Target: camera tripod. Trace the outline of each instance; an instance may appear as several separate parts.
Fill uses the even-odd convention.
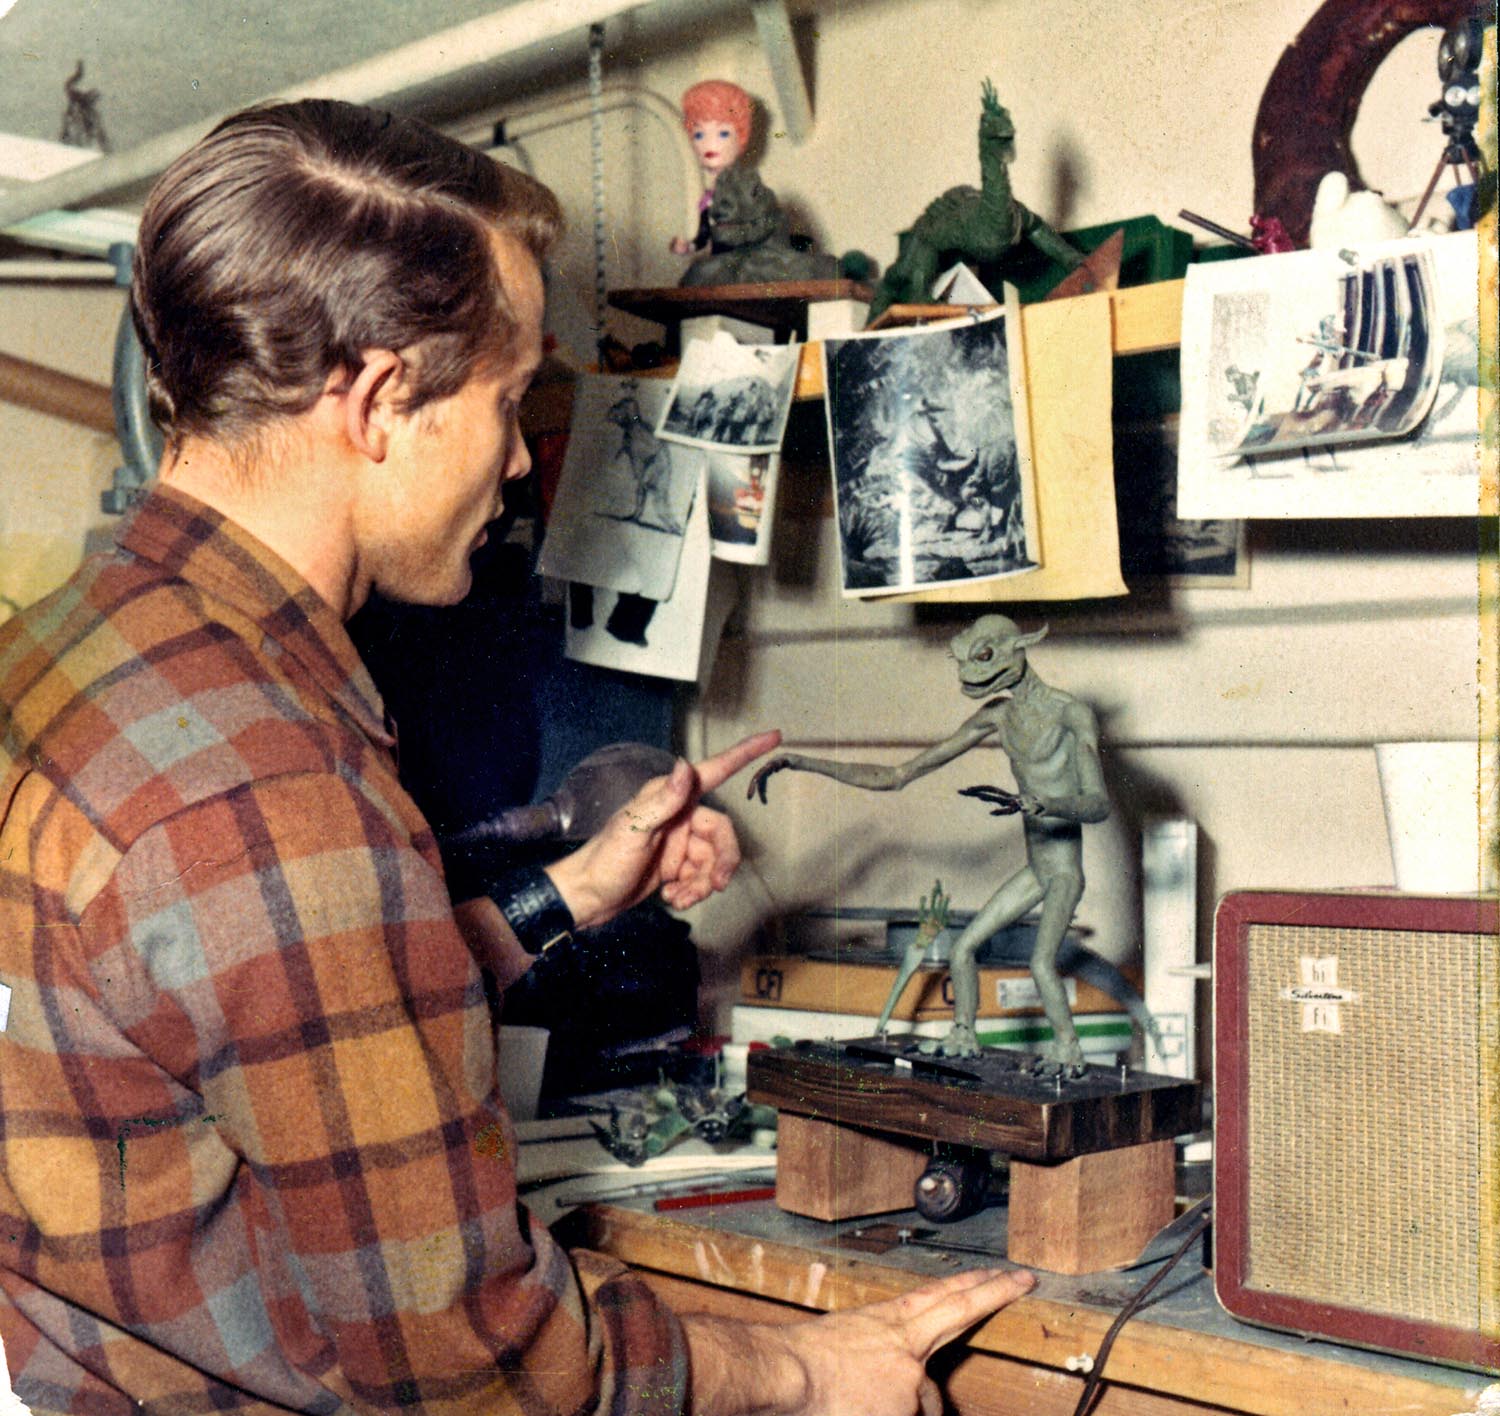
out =
[[[1479,172],[1479,152],[1471,129],[1451,134],[1436,165],[1410,224],[1410,229],[1415,231],[1418,227],[1426,207],[1445,168],[1452,168],[1456,184],[1466,175],[1469,182],[1477,185]]]

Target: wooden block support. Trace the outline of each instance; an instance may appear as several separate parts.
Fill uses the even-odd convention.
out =
[[[1065,1274],[1083,1274],[1128,1264],[1136,1260],[1152,1237],[1174,1217],[1175,1168],[1173,1140],[1161,1140],[1085,1155],[1052,1166],[1011,1160],[1007,1252],[1010,1262]]]
[[[875,1134],[783,1111],[778,1118],[776,1202],[781,1209],[827,1222],[912,1208],[915,1182],[925,1168],[931,1148],[919,1142]]]

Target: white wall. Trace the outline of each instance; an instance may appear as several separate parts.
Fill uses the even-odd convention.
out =
[[[1033,659],[1043,676],[1095,703],[1104,722],[1115,818],[1085,834],[1090,886],[1078,917],[1109,956],[1127,958],[1139,945],[1135,823],[1144,812],[1179,811],[1198,821],[1202,836],[1200,950],[1206,954],[1213,902],[1229,888],[1391,886],[1393,875],[1372,745],[1379,740],[1473,735],[1476,730],[1478,624],[1474,527],[1452,522],[1253,525],[1250,587],[1243,590],[1153,591],[1093,606],[1015,607],[1017,618],[1053,624]],[[818,6],[812,41],[815,129],[804,147],[771,137],[761,171],[829,249],[863,248],[885,264],[896,236],[943,187],[978,180],[974,136],[981,80],[992,77],[1018,127],[1015,192],[1056,224],[1074,227],[1148,213],[1173,223],[1183,206],[1244,231],[1252,208],[1251,132],[1261,92],[1276,61],[1317,6],[1317,0],[1250,0],[1212,4],[1141,0],[1109,11],[1085,0],[1057,0],[1043,10],[1011,0],[874,0]],[[895,762],[951,730],[971,706],[956,693],[944,648],[967,612],[840,602],[832,522],[783,521],[775,566],[741,573],[742,611],[690,727],[691,745],[711,750],[758,726],[780,725],[793,748]],[[1006,777],[999,753],[980,751],[896,796],[863,794],[811,776],[777,777],[770,807],[735,807],[758,871],[696,922],[722,1002],[747,929],[767,911],[815,903],[912,906],[940,875],[958,907],[974,907],[1021,861],[1019,830],[955,796],[956,787]],[[1354,140],[1365,178],[1394,200],[1415,201],[1438,159],[1438,136],[1424,109],[1436,92],[1436,30],[1406,40],[1371,84]],[[611,285],[670,283],[681,267],[664,249],[684,200],[678,166],[656,128],[644,124],[609,176],[608,206]],[[731,77],[765,101],[778,128],[772,80],[747,16],[699,46],[647,44],[610,68],[671,98],[701,77]],[[586,128],[528,146],[538,172],[559,188],[576,228],[563,252],[559,288],[586,292],[590,281]],[[557,325],[566,337],[588,340],[563,300]],[[636,339],[656,331],[616,318],[618,331]]]
[[[114,439],[61,419],[0,402],[0,621],[61,583],[81,559],[87,532],[111,524],[99,509],[99,493],[109,486],[119,455]],[[113,287],[4,284],[0,286],[0,351],[106,385],[110,382],[113,341],[124,295]]]
[[[1079,915],[1106,954],[1125,958],[1138,944],[1133,821],[1145,810],[1188,813],[1203,830],[1203,941],[1213,899],[1231,887],[1386,885],[1393,883],[1371,744],[1380,739],[1467,735],[1475,730],[1477,615],[1473,529],[1454,522],[1255,525],[1248,590],[1156,591],[1093,606],[1016,607],[1017,618],[1053,624],[1034,661],[1044,676],[1095,703],[1104,721],[1116,818],[1087,834],[1090,887]],[[974,136],[982,79],[992,78],[1020,133],[1012,180],[1020,198],[1062,227],[1190,208],[1242,230],[1252,209],[1251,130],[1263,84],[1319,0],[1137,0],[1109,10],[1087,0],[832,0],[801,8],[813,87],[815,130],[802,147],[780,136],[773,84],[748,13],[719,4],[696,23],[683,2],[610,26],[605,75],[675,98],[700,77],[734,78],[770,107],[763,175],[829,250],[860,248],[888,263],[896,236],[943,187],[978,180]],[[688,730],[691,745],[715,749],[752,727],[779,725],[792,746],[895,761],[947,732],[965,712],[943,650],[966,612],[840,602],[832,524],[826,517],[784,523],[775,566],[741,573],[742,613]],[[861,794],[820,779],[779,777],[770,807],[736,808],[756,863],[732,897],[700,913],[711,975],[724,980],[753,923],[771,909],[814,903],[912,905],[940,874],[959,907],[973,907],[1019,860],[1018,830],[954,796],[955,787],[1004,776],[998,753],[982,752],[895,797]],[[38,525],[53,545],[79,546],[114,456],[106,440],[0,404],[0,562],[10,565]],[[683,264],[665,249],[692,198],[670,133],[649,115],[606,119],[608,275],[612,287],[672,283]],[[1371,85],[1355,140],[1366,178],[1396,199],[1417,196],[1436,162],[1439,136],[1424,111],[1436,91],[1434,30],[1405,43]],[[559,191],[572,224],[551,283],[554,329],[584,357],[589,352],[592,296],[588,125],[581,122],[529,140],[520,157]],[[118,295],[100,291],[0,291],[0,347],[105,380]],[[524,94],[527,102],[580,93],[579,75]],[[807,503],[826,472],[790,471]],[[630,339],[659,332],[619,316],[613,326]]]

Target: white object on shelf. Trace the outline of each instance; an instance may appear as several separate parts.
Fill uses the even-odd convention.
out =
[[[1196,1076],[1196,996],[1198,979],[1204,976],[1196,960],[1197,912],[1197,823],[1184,818],[1148,819],[1142,826],[1142,865],[1143,959],[1146,1007],[1156,1026],[1146,1040],[1145,1071],[1189,1079]]]
[[[1375,748],[1397,889],[1417,893],[1469,893],[1493,887],[1494,841],[1482,845],[1481,834],[1493,833],[1496,817],[1496,762],[1493,744],[1482,752],[1476,740],[1434,742],[1380,743]]]

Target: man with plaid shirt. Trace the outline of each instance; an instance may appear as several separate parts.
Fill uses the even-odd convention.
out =
[[[158,483],[107,553],[0,631],[0,1329],[17,1394],[38,1413],[427,1412],[936,1412],[939,1398],[922,1365],[935,1347],[1029,1287],[1029,1275],[970,1272],[877,1306],[776,1329],[673,1314],[623,1271],[585,1297],[567,1256],[516,1202],[512,1131],[498,1098],[491,1001],[540,949],[657,891],[679,909],[726,885],[739,859],[731,825],[697,799],[777,741],[767,733],[647,785],[598,837],[556,864],[496,881],[490,898],[452,907],[431,830],[400,786],[382,703],[342,626],[373,589],[424,605],[457,602],[505,481],[529,470],[515,409],[541,357],[542,259],[559,221],[548,190],[415,122],[314,100],[236,114],[170,168],[146,203],[131,297],[157,419],[169,440]]]

